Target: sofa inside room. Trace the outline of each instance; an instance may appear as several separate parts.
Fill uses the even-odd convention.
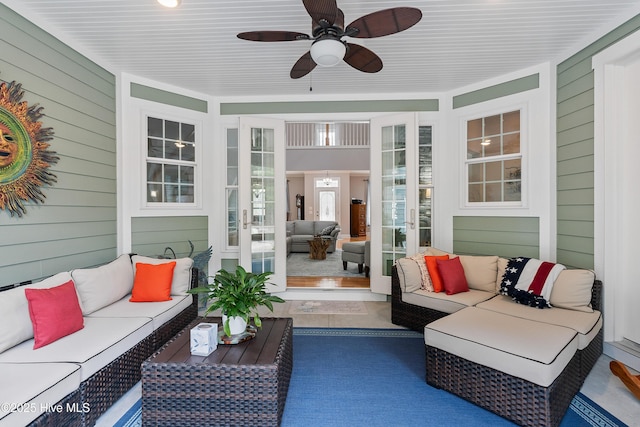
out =
[[[336,243],[340,233],[341,229],[338,223],[334,221],[294,220],[292,221],[287,221],[286,227],[287,241],[287,254],[291,252],[301,252],[305,253],[309,252],[309,245],[308,241],[318,235],[325,239],[329,240],[329,245],[327,249],[327,253],[333,253],[336,249]]]

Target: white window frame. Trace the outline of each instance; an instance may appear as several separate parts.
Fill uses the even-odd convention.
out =
[[[201,183],[202,142],[203,130],[203,125],[201,120],[191,118],[175,114],[165,113],[149,110],[141,110],[140,128],[141,140],[140,148],[141,158],[141,190],[140,195],[143,209],[165,209],[188,210],[201,207],[202,192]],[[152,157],[148,157],[148,117],[164,120],[162,121],[172,121],[185,124],[193,125],[195,134],[194,143],[194,162]],[[180,202],[149,202],[147,199],[147,168],[148,162],[157,163],[167,165],[181,165],[192,166],[194,169],[194,177],[193,202],[182,203]]]
[[[464,199],[462,205],[465,208],[522,208],[527,206],[527,200],[528,176],[527,172],[528,156],[528,123],[529,113],[526,103],[497,108],[492,110],[484,110],[472,115],[461,118],[460,127],[460,132],[461,140],[460,147],[462,171],[463,179],[461,183],[464,188],[462,192]],[[467,159],[467,122],[475,120],[516,111],[520,110],[520,153],[494,156],[471,159]],[[520,201],[469,202],[469,164],[483,164],[491,162],[502,161],[512,159],[520,159],[521,165],[521,196]]]

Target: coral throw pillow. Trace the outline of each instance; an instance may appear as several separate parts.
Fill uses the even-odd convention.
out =
[[[444,288],[443,287],[442,279],[438,269],[437,260],[446,260],[450,259],[448,255],[442,255],[440,256],[426,256],[424,257],[431,280],[432,286],[434,292],[442,292]]]
[[[175,261],[161,264],[152,264],[136,263],[136,270],[132,292],[132,295],[129,301],[134,302],[152,302],[167,301],[172,299],[170,295],[173,276],[173,273],[176,263]]]
[[[447,295],[451,295],[463,292],[468,292],[469,289],[464,270],[459,257],[457,257],[447,260],[436,260],[439,272],[442,279],[444,289]]]
[[[77,331],[84,327],[84,322],[75,287],[73,281],[69,281],[57,287],[42,289],[25,289],[25,295],[28,301],[29,313],[32,323],[34,335],[34,349],[40,348]]]

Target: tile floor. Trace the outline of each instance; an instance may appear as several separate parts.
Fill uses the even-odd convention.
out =
[[[611,374],[609,367],[610,357],[602,355],[580,391],[629,426],[640,426],[640,402],[626,388],[618,378]],[[341,314],[337,315],[303,314],[292,316],[289,312],[291,301],[274,305],[274,313],[259,311],[260,316],[294,317],[294,327],[330,327],[334,328],[349,327],[358,328],[362,327],[377,328],[399,328],[390,322],[391,311],[390,302],[365,302],[368,313],[355,315]],[[138,387],[133,389],[117,404],[98,420],[97,427],[110,427],[118,420],[122,413],[132,405],[140,396],[140,389]]]

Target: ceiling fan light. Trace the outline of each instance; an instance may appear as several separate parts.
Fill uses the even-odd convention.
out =
[[[320,39],[313,43],[310,50],[311,56],[315,63],[320,66],[329,67],[336,65],[343,59],[346,53],[346,45],[339,40],[333,39]]]
[[[157,0],[159,4],[160,4],[165,7],[172,8],[174,8],[180,5],[181,1],[182,0]]]

